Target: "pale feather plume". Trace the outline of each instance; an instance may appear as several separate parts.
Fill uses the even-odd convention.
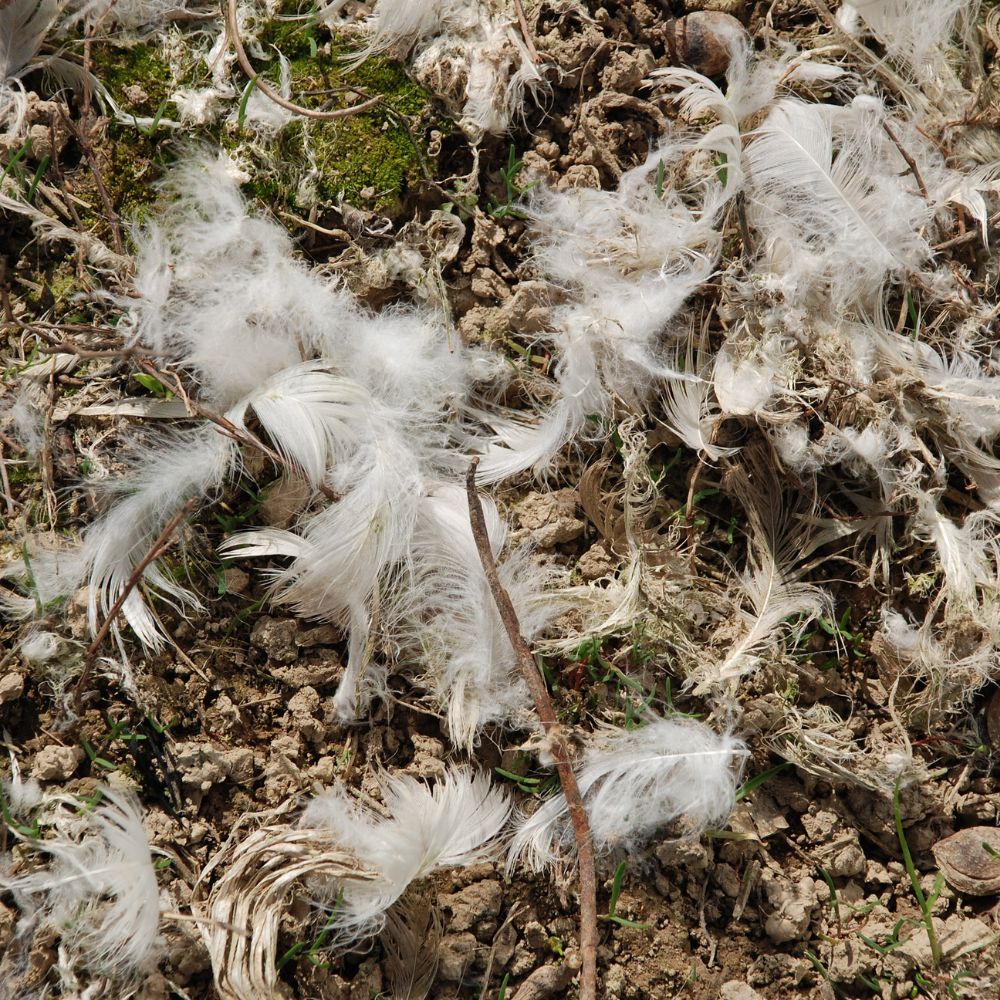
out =
[[[356,802],[342,786],[336,786],[310,803],[300,821],[304,829],[318,828],[331,835],[336,842],[354,854],[364,866],[378,874],[375,879],[343,886],[343,899],[332,919],[334,936],[340,944],[354,943],[379,930],[389,908],[398,901],[411,883],[441,869],[466,866],[496,857],[500,849],[499,836],[508,821],[512,804],[503,790],[492,786],[488,775],[450,766],[433,787],[410,776],[385,777],[381,787],[388,817]],[[339,887],[331,886],[333,896]]]
[[[158,932],[160,917],[159,891],[139,805],[132,796],[100,785],[101,803],[95,808],[80,812],[80,802],[69,796],[51,801],[56,809],[53,834],[43,839],[30,838],[11,828],[24,844],[49,855],[52,861],[45,868],[20,874],[9,869],[0,871],[0,889],[11,892],[24,910],[26,928],[37,922],[59,936],[73,966],[123,982],[148,973],[161,944]]]
[[[735,805],[735,791],[746,753],[743,743],[728,734],[720,735],[705,724],[686,717],[657,718],[634,730],[605,729],[585,751],[577,778],[590,823],[595,849],[600,853],[638,847],[657,831],[680,820],[683,835],[695,835],[708,827],[723,823]],[[519,819],[508,853],[508,873],[521,861],[537,872],[570,853],[574,840],[566,800],[561,792],[544,802],[533,814]]]

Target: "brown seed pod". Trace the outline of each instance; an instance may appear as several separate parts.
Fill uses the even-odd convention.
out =
[[[724,73],[729,64],[734,45],[747,36],[744,26],[734,17],[725,13],[710,11],[699,11],[667,22],[664,27],[664,37],[671,64],[687,67],[709,77],[719,76]]]
[[[948,884],[964,895],[988,895],[1000,892],[1000,828],[981,826],[965,829],[936,843],[931,850]]]

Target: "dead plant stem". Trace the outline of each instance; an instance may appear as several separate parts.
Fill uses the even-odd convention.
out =
[[[300,116],[320,120],[334,120],[344,118],[368,109],[381,101],[381,96],[377,96],[348,107],[334,111],[322,111],[303,107],[284,98],[269,85],[252,66],[239,33],[237,18],[237,0],[228,0],[226,12],[227,30],[239,63],[252,84],[269,99],[280,107]]]
[[[137,585],[148,566],[163,553],[170,544],[174,533],[184,519],[193,509],[197,501],[193,498],[185,503],[167,522],[145,555],[136,566],[125,583],[120,594],[111,607],[85,654],[83,669],[73,692],[73,700],[74,710],[79,712],[81,699],[91,674],[96,657],[118,614],[131,593]]]
[[[540,57],[535,46],[533,36],[527,21],[521,0],[514,0],[514,9],[522,36],[526,47],[533,63],[538,64],[540,61]]]
[[[555,762],[577,846],[579,872],[581,969],[580,1000],[596,1000],[597,977],[596,966],[598,928],[594,847],[586,811],[573,768],[567,742],[556,716],[543,679],[531,650],[522,633],[515,609],[500,579],[490,544],[486,522],[476,485],[476,471],[480,460],[473,458],[467,471],[466,484],[472,532],[482,565],[502,622],[514,650],[519,667],[534,702],[536,712],[545,732],[550,750]]]

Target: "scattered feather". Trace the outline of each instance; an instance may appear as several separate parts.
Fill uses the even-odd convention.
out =
[[[599,853],[637,848],[657,831],[681,820],[683,835],[696,835],[707,827],[723,823],[733,808],[737,784],[746,753],[743,743],[729,735],[720,735],[705,724],[685,717],[659,718],[633,730],[604,729],[584,753],[578,772],[578,782],[590,823],[595,848]],[[508,853],[508,873],[521,861],[537,872],[567,855],[575,842],[564,796],[560,793],[545,801],[533,814],[519,819]]]
[[[0,872],[0,889],[11,893],[24,913],[18,933],[34,934],[38,926],[59,935],[72,967],[110,977],[121,985],[147,974],[161,947],[159,891],[138,803],[130,795],[100,786],[101,804],[85,810],[75,798],[66,795],[50,802],[55,808],[52,834],[40,840],[11,829],[25,844],[51,857],[48,867],[21,872],[8,867]]]

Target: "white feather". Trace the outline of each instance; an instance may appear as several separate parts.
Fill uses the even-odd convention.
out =
[[[727,651],[715,661],[701,664],[688,680],[699,682],[695,692],[703,694],[722,682],[740,677],[759,666],[760,654],[773,645],[782,633],[799,633],[815,616],[833,614],[832,600],[820,587],[800,581],[802,559],[812,549],[808,519],[794,520],[786,500],[767,478],[769,473],[757,468],[767,460],[759,455],[758,460],[749,464],[752,474],[733,475],[730,480],[731,487],[745,509],[749,525],[746,569],[735,576],[736,595],[733,599],[733,616],[716,630],[716,641],[726,645]]]
[[[938,60],[950,44],[958,16],[965,10],[972,15],[979,5],[978,0],[854,0],[849,4],[842,4],[837,16],[839,25],[849,33],[856,33],[859,20],[883,42],[889,55],[904,62],[919,79],[931,68],[928,64]]]
[[[25,844],[51,855],[49,867],[22,875],[0,870],[0,887],[27,905],[37,907],[44,927],[60,936],[73,965],[123,981],[148,972],[161,944],[158,933],[160,916],[159,893],[139,805],[133,797],[100,785],[102,801],[95,809],[80,813],[80,803],[71,797],[60,799],[55,834],[44,839],[21,837]]]
[[[745,153],[750,175],[750,221],[763,236],[771,269],[782,278],[786,298],[802,301],[814,292],[831,293],[833,305],[872,302],[889,274],[906,269],[917,270],[930,251],[921,231],[932,220],[933,208],[914,190],[912,181],[900,176],[899,153],[883,131],[884,109],[875,99],[856,100],[852,106],[810,105],[788,99],[779,101],[753,135]]]
[[[481,463],[482,482],[496,482],[529,467],[541,472],[560,448],[583,434],[592,418],[609,417],[615,396],[634,407],[643,406],[658,382],[671,379],[694,380],[696,376],[676,370],[670,344],[688,333],[675,319],[689,296],[711,275],[720,237],[710,224],[691,211],[677,192],[666,190],[657,198],[655,175],[660,162],[670,163],[682,153],[682,146],[669,138],[640,166],[624,174],[616,192],[581,189],[543,192],[532,205],[534,243],[538,265],[566,303],[553,310],[555,329],[548,337],[556,359],[557,400],[533,426],[511,420],[493,420],[497,438]],[[600,434],[600,423],[589,425]]]
[[[89,576],[88,623],[93,634],[121,593],[129,577],[166,523],[189,498],[206,498],[221,486],[237,457],[237,444],[212,426],[194,432],[165,436],[157,449],[145,452],[134,465],[130,476],[104,486],[121,498],[83,534],[80,557]],[[144,648],[158,650],[162,642],[160,627],[141,594],[147,586],[183,606],[198,608],[200,603],[195,595],[173,577],[162,572],[155,561],[144,571],[142,585],[130,592],[121,611]]]
[[[995,588],[1000,582],[1000,537],[997,530],[998,514],[987,509],[967,515],[961,527],[939,510],[936,497],[924,491],[916,491],[917,508],[911,524],[911,532],[918,538],[925,539],[934,546],[944,575],[944,590],[957,607],[977,607],[977,587],[984,586]]]
[[[355,943],[378,930],[389,907],[399,899],[414,880],[427,877],[439,869],[470,865],[496,857],[499,850],[498,836],[510,817],[511,802],[503,790],[492,786],[488,775],[451,766],[433,787],[406,775],[384,779],[382,791],[388,818],[358,803],[339,785],[309,803],[300,823],[305,828],[325,828],[366,866],[380,874],[376,880],[344,885],[344,898],[334,917],[334,934],[340,944]]]
[[[9,0],[0,9],[0,124],[8,137],[15,137],[22,127],[27,106],[27,95],[19,79],[34,66],[37,53],[60,8],[59,0]]]
[[[721,419],[719,412],[713,412],[711,399],[712,383],[705,381],[675,381],[668,384],[663,396],[664,412],[663,423],[690,448],[702,454],[711,461],[735,454],[739,448],[717,446],[713,441],[715,430]]]
[[[340,324],[351,321],[355,309],[346,294],[313,275],[292,255],[288,234],[270,220],[249,216],[228,158],[195,157],[181,162],[168,176],[168,189],[179,194],[155,221],[134,236],[138,247],[134,284],[137,296],[122,300],[129,309],[130,339],[173,363],[190,367],[199,384],[202,403],[224,411],[259,388],[267,378],[302,361],[318,341],[329,341]]]
[[[248,404],[282,456],[302,472],[313,487],[323,483],[331,467],[350,453],[357,440],[358,428],[363,427],[371,400],[367,392],[355,383],[331,373],[324,361],[313,361],[288,369],[272,377],[264,388],[251,397]]]
[[[657,831],[681,819],[686,835],[696,834],[708,827],[724,822],[734,805],[736,786],[746,753],[743,743],[727,734],[720,735],[703,723],[687,718],[658,718],[635,730],[605,730],[585,753],[578,774],[578,782],[590,823],[595,849],[600,853],[637,847]],[[508,873],[522,860],[537,872],[567,854],[574,841],[565,798],[560,792],[519,823],[508,854]]]
[[[354,718],[360,705],[366,705],[371,693],[363,683],[371,652],[368,646],[372,614],[377,589],[388,582],[388,575],[406,556],[424,486],[419,459],[410,440],[401,432],[392,413],[380,408],[369,413],[369,430],[355,454],[338,468],[330,484],[344,496],[306,520],[300,535],[269,530],[263,532],[263,544],[271,551],[293,556],[290,566],[272,573],[276,601],[293,606],[298,613],[333,622],[350,630],[348,664],[334,703],[342,718]],[[231,557],[262,554],[259,532],[247,532],[230,538],[220,549]]]
[[[402,626],[396,630],[403,643],[417,650],[425,672],[417,679],[444,709],[452,742],[471,749],[484,725],[491,723],[514,725],[526,718],[531,705],[526,686],[518,675],[516,659],[489,588],[472,534],[465,490],[455,486],[440,485],[421,500],[409,558],[409,573],[399,581],[398,609],[390,613]],[[483,507],[500,578],[517,611],[523,635],[531,643],[562,608],[562,603],[543,591],[553,572],[535,565],[523,549],[507,550],[507,529],[492,502],[483,498]]]

